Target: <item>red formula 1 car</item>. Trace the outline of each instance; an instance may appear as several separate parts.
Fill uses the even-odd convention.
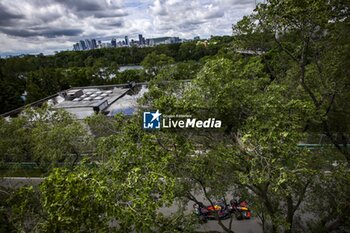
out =
[[[193,204],[194,212],[199,218],[201,222],[206,222],[207,220],[224,219],[230,218],[233,213],[235,215],[237,220],[250,219],[251,217],[251,213],[249,209],[246,201],[239,202],[237,201],[231,200],[229,206],[228,204],[220,203],[216,203],[212,205],[206,206],[197,204]]]
[[[247,202],[245,201],[238,202],[237,200],[231,200],[230,203],[231,213],[234,213],[236,217],[237,220],[250,219],[251,217],[251,211],[249,210]]]
[[[218,218],[223,219],[229,218],[231,214],[230,209],[228,209],[228,206],[224,205],[221,203],[216,203],[213,205],[205,206],[201,206],[197,204],[195,204],[193,205],[194,211],[195,214],[199,217],[201,221],[205,222],[208,220],[214,220]]]

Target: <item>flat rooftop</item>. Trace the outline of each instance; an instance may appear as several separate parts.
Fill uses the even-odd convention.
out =
[[[119,113],[123,113],[125,115],[132,115],[139,108],[138,101],[148,90],[147,85],[142,83],[138,84],[133,83],[133,85],[129,84],[100,86],[76,87],[63,91],[56,94],[9,112],[2,115],[11,117],[15,116],[21,113],[25,108],[29,106],[33,107],[40,106],[46,103],[54,109],[63,109],[71,114],[80,120],[100,112],[109,116],[113,116]]]
[[[132,115],[138,107],[137,100],[149,89],[144,85],[131,87],[112,87],[110,88],[101,86],[97,88],[85,87],[72,89],[68,91],[60,93],[58,96],[47,101],[55,109],[63,109],[76,116],[77,119],[83,119],[96,113],[101,112],[109,116],[113,116],[119,113],[122,113],[126,115]],[[74,94],[78,94],[75,97]]]

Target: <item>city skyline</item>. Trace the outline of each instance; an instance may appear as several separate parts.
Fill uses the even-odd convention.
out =
[[[66,0],[1,0],[0,5],[0,56],[26,54],[36,54],[40,53],[51,54],[57,51],[72,50],[72,44],[87,38],[95,38],[99,40],[109,40],[113,38],[123,38],[127,35],[131,38],[138,38],[138,34],[143,34],[150,38],[169,36],[169,37],[192,38],[197,35],[203,38],[208,38],[212,35],[232,35],[232,25],[238,21],[245,15],[251,14],[256,4],[256,0],[215,0],[211,1],[205,0],[188,1],[180,0],[107,0],[103,1],[93,0],[76,0],[72,1]]]
[[[137,39],[135,40],[131,37],[130,40],[128,35],[125,36],[124,39],[118,40],[115,37],[110,40],[104,41],[98,40],[94,38],[87,39],[81,40],[76,43],[73,44],[73,50],[76,51],[82,51],[103,48],[107,48],[126,47],[135,46],[137,47],[154,46],[162,44],[173,44],[188,41],[187,39],[181,39],[178,37],[166,37],[150,38],[146,38],[141,34],[139,34]],[[198,35],[193,39],[200,39]]]

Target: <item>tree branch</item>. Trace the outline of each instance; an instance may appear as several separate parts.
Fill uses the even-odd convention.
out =
[[[299,60],[288,50],[286,49],[276,37],[274,34],[274,39],[275,41],[282,50],[287,53],[288,56],[297,63],[299,64]]]

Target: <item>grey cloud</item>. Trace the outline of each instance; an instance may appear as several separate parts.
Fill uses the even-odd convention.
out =
[[[203,15],[205,16],[202,18],[206,19],[210,19],[219,18],[223,16],[224,16],[224,12],[222,11],[212,11],[214,12],[209,12]]]
[[[8,35],[22,37],[27,37],[36,36],[37,34],[38,33],[32,30],[13,29],[4,28],[0,28],[0,31]]]
[[[152,6],[150,6],[151,12],[155,15],[161,16],[165,16],[169,14],[166,7],[166,1],[162,0],[156,0]]]
[[[123,17],[129,15],[125,12],[121,11],[110,11],[104,10],[106,11],[98,11],[92,12],[94,11],[88,12],[89,11],[74,12],[75,15],[80,19],[82,19],[88,17],[92,17],[97,19],[110,18],[118,18]]]
[[[181,31],[182,32],[186,32],[191,31],[197,29],[198,29],[199,25],[197,24],[182,23],[178,25],[178,27]]]
[[[122,21],[118,21],[114,22],[106,23],[98,24],[94,25],[94,28],[100,30],[98,29],[105,30],[109,30],[115,28],[120,28],[124,26],[124,22]]]
[[[30,4],[34,7],[36,8],[48,6],[52,5],[54,3],[58,3],[62,1],[58,0],[30,0]]]
[[[199,25],[204,23],[207,21],[201,20],[187,20],[182,23],[180,24],[185,25]]]
[[[4,5],[0,3],[0,26],[10,26],[15,24],[17,19],[23,19],[24,17],[23,15],[10,12]]]
[[[102,6],[101,2],[97,1],[88,0],[55,0],[56,2],[64,5],[69,9],[73,9],[77,11],[96,11],[105,9]]]
[[[49,38],[53,38],[61,36],[77,36],[81,34],[83,30],[77,29],[44,29],[40,28],[32,29],[18,29],[0,28],[0,31],[8,35],[20,37],[30,37],[41,36]]]
[[[54,12],[49,14],[37,14],[35,18],[40,19],[42,22],[48,24],[46,23],[54,21],[56,20],[62,17],[63,17],[65,16],[61,14],[57,11],[58,12]]]
[[[168,11],[164,8],[162,8],[154,11],[155,15],[164,16],[165,16],[169,15]]]
[[[1,26],[8,27],[6,26],[30,25],[34,25],[40,23],[47,23],[55,20],[61,17],[62,16],[60,13],[56,12],[50,12],[50,14],[45,13],[43,12],[39,12],[39,11],[33,14],[34,18],[33,16],[32,18],[30,13],[29,17],[26,17],[26,12],[18,13],[4,5],[4,2],[0,2],[0,28]],[[32,8],[36,10],[45,7],[52,6],[52,0],[42,0],[40,1],[36,0],[32,0],[31,4]],[[17,21],[22,20],[20,23]],[[26,19],[25,21],[21,19]]]
[[[117,10],[121,10],[122,8],[119,4],[115,4],[115,2],[111,1],[107,2],[102,0],[52,0],[64,6],[68,9],[78,13],[89,14],[89,13],[93,15],[95,14],[103,16],[102,12],[106,11],[110,13],[106,14],[107,16],[112,15],[111,11]],[[118,13],[113,15],[118,16]],[[124,12],[123,17],[125,14]]]
[[[187,22],[182,22],[177,24],[176,26],[178,30],[182,32],[186,32],[197,29],[203,24],[206,22],[202,21],[185,21]],[[174,29],[174,26],[171,28]]]
[[[92,14],[97,18],[103,18],[118,17],[122,17],[127,15],[127,13],[123,11],[99,11]]]
[[[119,27],[123,26],[123,22],[119,20],[112,21],[112,19],[122,17],[128,14],[120,7],[118,2],[111,0],[107,1],[93,0],[31,0],[29,1],[31,9],[29,8],[28,17],[17,13],[12,9],[6,7],[6,0],[4,2],[0,2],[0,32],[12,36],[26,38],[40,36],[48,38],[53,38],[63,36],[76,36],[81,35],[84,29],[76,29],[79,22],[90,16],[91,18],[91,22],[95,21],[96,23],[92,25],[97,29],[107,29],[109,30],[114,27]],[[71,25],[72,19],[78,22],[75,26],[70,27],[67,25]],[[17,0],[11,0],[16,2],[21,3]],[[54,23],[52,23],[58,19],[61,19]],[[113,24],[109,22],[108,18]],[[20,20],[26,18],[26,20]],[[45,25],[44,27],[40,25]]]
[[[116,27],[120,27],[124,26],[124,22],[123,21],[119,21],[117,22],[112,22],[105,24],[108,26]]]
[[[108,4],[106,1],[96,0],[52,0],[62,5],[66,9],[75,15],[79,18],[93,17],[98,18],[99,18],[122,17],[127,15],[127,13],[123,10],[119,4],[114,4],[110,1]]]
[[[79,35],[84,31],[80,29],[54,29],[52,30],[46,30],[42,32],[42,36],[46,37],[51,38],[62,36],[77,36]]]

